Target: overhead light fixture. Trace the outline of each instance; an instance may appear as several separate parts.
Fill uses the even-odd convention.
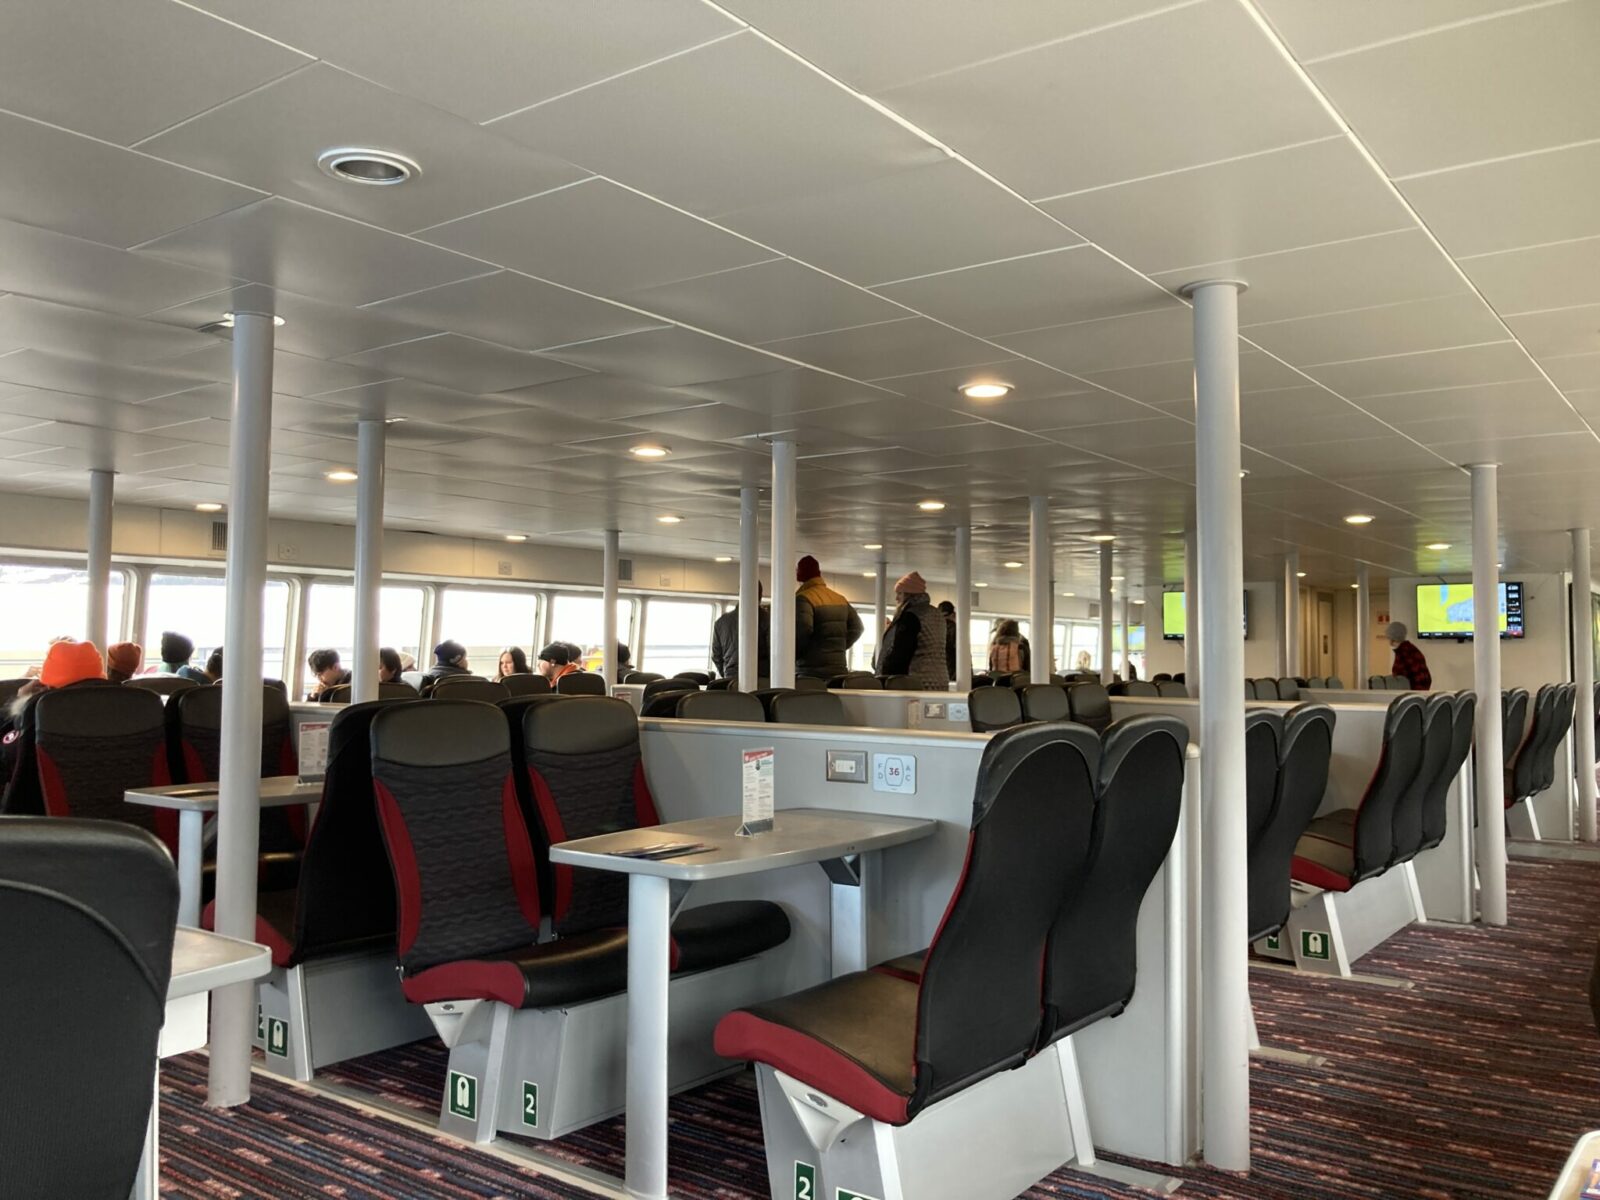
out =
[[[918,503],[918,508],[923,511],[932,512],[943,510],[946,506],[943,501],[935,500],[923,500]]]
[[[1110,576],[1110,582],[1116,583],[1124,581],[1125,577],[1119,576]]]
[[[508,534],[504,535],[506,542],[517,543],[527,542],[527,535],[521,534]]]
[[[1357,526],[1363,526],[1369,524],[1374,520],[1373,516],[1365,514],[1352,514],[1344,518],[1345,523]]]
[[[1349,586],[1353,589],[1357,589],[1358,590],[1360,586],[1359,583],[1353,583]]]
[[[1063,592],[1061,595],[1066,598],[1074,598],[1076,593],[1068,591],[1070,592]]]
[[[222,511],[223,504],[215,502],[205,502],[194,505],[196,511],[204,513],[214,513]]]
[[[728,563],[733,561],[732,556],[727,556],[717,556],[714,558],[714,562],[719,563]]]
[[[386,425],[393,425],[406,422],[407,418],[403,416],[395,416],[391,417],[387,417],[383,420]]]
[[[975,582],[973,586],[976,588],[985,588],[989,586],[987,582]]]
[[[1115,535],[1109,534],[1096,534],[1089,536],[1088,540],[1098,543],[1108,543],[1115,541]]]
[[[876,571],[867,571],[862,573],[864,578],[876,578]]]
[[[1021,561],[1004,561],[1003,566],[1008,569],[1018,569],[1022,568],[1024,564]]]
[[[342,483],[356,482],[359,477],[356,472],[348,469],[337,469],[325,473],[325,477],[329,482]]]
[[[1307,575],[1307,573],[1303,571],[1296,571],[1296,578],[1305,578]]]
[[[670,448],[655,443],[643,443],[629,448],[629,453],[637,458],[654,460],[664,458],[670,454]]]
[[[658,523],[670,525],[680,523],[682,519],[680,516],[668,514],[662,515],[657,518]]]
[[[402,184],[420,174],[420,167],[414,160],[392,152],[367,148],[346,147],[330,149],[317,156],[317,164],[324,173],[343,182],[371,186],[392,186]]]
[[[1240,469],[1239,474],[1239,478],[1242,479],[1246,478],[1251,472],[1247,469]]]
[[[1427,545],[1426,549],[1433,551],[1446,551],[1452,549],[1452,543],[1435,542]]]
[[[220,319],[200,327],[198,332],[211,333],[234,329],[236,322],[236,314],[230,311],[223,313]],[[272,320],[275,327],[281,327],[287,324],[284,317],[274,314]]]
[[[1001,398],[1008,394],[1012,389],[1010,385],[991,381],[970,383],[959,386],[958,391],[968,399],[979,400],[991,400]]]
[[[869,543],[867,544],[863,544],[863,549],[871,551],[882,550],[884,545],[880,543]]]

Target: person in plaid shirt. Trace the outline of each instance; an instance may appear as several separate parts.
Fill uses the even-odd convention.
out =
[[[1424,656],[1418,647],[1407,639],[1408,628],[1402,622],[1391,622],[1387,628],[1386,633],[1394,652],[1394,659],[1391,674],[1405,677],[1409,680],[1411,689],[1417,691],[1430,691],[1432,682],[1431,675]]]

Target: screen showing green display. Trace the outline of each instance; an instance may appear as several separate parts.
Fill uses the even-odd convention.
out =
[[[1182,590],[1162,592],[1162,623],[1164,640],[1184,640],[1186,633],[1186,595]],[[1245,604],[1243,620],[1245,635],[1248,638],[1248,592],[1244,596]]]
[[[1462,639],[1472,637],[1474,617],[1473,586],[1469,583],[1442,583],[1416,585],[1417,637],[1431,639]],[[1522,583],[1502,581],[1499,585],[1498,626],[1501,638],[1520,638],[1524,636]]]

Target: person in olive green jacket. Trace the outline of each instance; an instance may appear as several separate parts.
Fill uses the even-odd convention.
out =
[[[826,585],[816,559],[808,554],[798,562],[796,577],[799,586],[795,599],[796,675],[826,678],[848,673],[848,651],[863,634],[862,621],[846,598]]]

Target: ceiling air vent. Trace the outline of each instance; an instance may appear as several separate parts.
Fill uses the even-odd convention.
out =
[[[225,553],[227,548],[227,535],[228,525],[226,521],[213,521],[211,528],[211,551],[217,553]]]
[[[631,582],[633,579],[633,560],[630,558],[619,558],[618,563],[618,574],[619,582]]]
[[[1099,619],[1101,608],[1099,602],[1088,602],[1088,615],[1089,619]]]
[[[497,564],[498,576],[508,577],[513,574],[513,566],[511,562],[506,560],[498,560]]]

